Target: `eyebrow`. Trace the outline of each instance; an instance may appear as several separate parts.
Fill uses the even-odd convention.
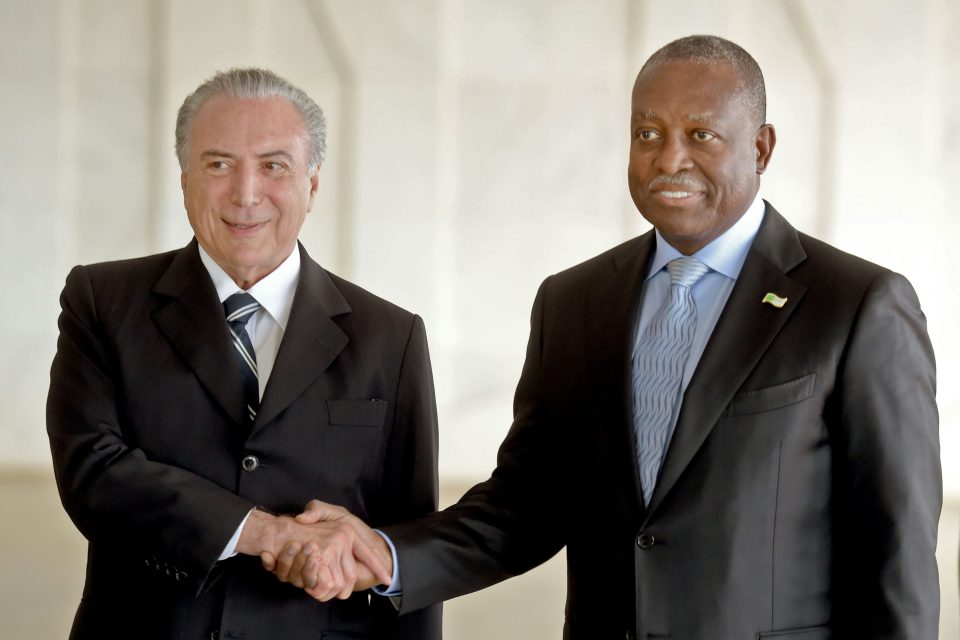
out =
[[[236,157],[232,154],[227,152],[214,149],[209,150],[205,151],[201,154],[201,157],[224,157],[232,158]]]
[[[283,150],[275,150],[256,155],[257,157],[262,159],[272,157],[279,156],[283,157],[291,163],[295,162],[293,156],[289,153]]]
[[[274,150],[258,154],[257,157],[261,159],[280,156],[292,163],[294,160],[291,154],[283,150]],[[211,149],[203,152],[201,155],[202,158],[213,157],[222,157],[234,159],[236,155],[228,152],[215,149]]]
[[[647,120],[660,120],[661,118],[657,112],[649,110],[634,113],[634,119]],[[712,123],[711,119],[708,115],[698,114],[687,114],[685,117],[686,120],[703,124],[708,125]]]
[[[710,125],[712,122],[711,118],[707,115],[693,114],[689,114],[685,117],[688,120],[701,123],[701,124]]]

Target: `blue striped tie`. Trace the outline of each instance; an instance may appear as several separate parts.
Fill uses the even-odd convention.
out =
[[[633,357],[633,399],[632,408],[641,483],[645,503],[649,505],[663,459],[672,434],[683,374],[690,350],[696,325],[696,307],[691,288],[710,268],[690,256],[672,260],[667,266],[671,280],[669,295],[648,324],[638,342]]]
[[[258,372],[255,352],[246,328],[246,322],[260,309],[260,305],[249,293],[235,293],[222,302],[231,333],[237,359],[240,365],[243,378],[245,398],[249,420],[248,424],[253,424],[259,405],[259,391]]]

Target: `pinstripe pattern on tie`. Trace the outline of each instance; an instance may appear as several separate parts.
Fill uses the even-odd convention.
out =
[[[247,321],[257,312],[261,305],[248,293],[235,293],[222,302],[231,334],[236,356],[241,368],[243,378],[245,398],[249,423],[252,424],[259,408],[259,391],[258,372],[255,352],[246,328]]]
[[[632,409],[636,440],[638,465],[645,504],[649,505],[663,459],[673,430],[675,410],[679,401],[682,378],[691,347],[696,326],[696,307],[691,287],[711,269],[691,256],[672,260],[667,266],[671,280],[669,294],[646,327],[635,348],[632,365],[633,398]]]

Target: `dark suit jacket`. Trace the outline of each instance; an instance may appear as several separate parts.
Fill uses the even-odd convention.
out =
[[[906,279],[795,231],[769,204],[764,221],[685,394],[679,419],[649,508],[644,507],[639,484],[629,401],[629,360],[640,291],[655,239],[651,232],[544,281],[536,298],[526,360],[515,398],[515,419],[490,479],[469,491],[457,505],[422,522],[385,529],[398,546],[404,611],[468,592],[529,569],[566,546],[569,577],[564,638],[583,640],[615,638],[738,640],[773,637],[783,640],[870,639],[935,640],[938,626],[938,579],[934,552],[941,496],[933,354],[917,298]],[[768,291],[788,299],[782,309],[760,302]]]
[[[374,525],[401,521],[436,510],[437,427],[434,391],[423,323],[413,315],[323,270],[301,249],[302,267],[289,322],[254,425],[249,434],[243,430],[243,381],[232,351],[222,307],[194,243],[181,250],[145,258],[74,268],[61,296],[60,337],[51,375],[47,420],[55,471],[64,507],[89,542],[87,580],[71,637],[75,639],[208,638],[214,629],[223,638],[282,640],[332,638],[440,638],[440,610],[435,608],[402,619],[381,599],[361,594],[323,605],[263,570],[257,558],[237,557],[218,563],[218,556],[245,515],[256,504],[278,513],[298,513],[311,497],[342,505]]]

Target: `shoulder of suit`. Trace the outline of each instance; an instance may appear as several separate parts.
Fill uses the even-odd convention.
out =
[[[881,276],[893,276],[894,272],[887,268],[845,251],[823,241],[798,231],[798,237],[807,255],[806,259],[797,269],[801,274],[805,271],[830,273],[837,280],[850,283],[859,282],[867,283]],[[836,278],[837,274],[842,274],[842,278]]]
[[[67,277],[66,290],[79,286],[86,287],[88,282],[94,292],[116,298],[145,294],[151,290],[181,252],[190,250],[190,247],[141,257],[93,263],[75,267]]]
[[[143,257],[94,263],[75,267],[68,275],[62,293],[62,304],[66,306],[93,304],[100,318],[114,318],[135,317],[139,310],[152,309],[154,301],[151,292],[180,252],[186,249],[172,251]]]
[[[93,278],[100,279],[137,280],[151,274],[162,274],[169,266],[180,252],[190,250],[188,247],[165,252],[133,258],[105,261],[81,266]]]
[[[552,275],[551,279],[567,282],[573,284],[583,281],[590,281],[600,274],[616,270],[618,266],[633,257],[637,257],[644,249],[644,245],[651,241],[652,231],[640,236],[632,238],[599,254],[585,260]]]
[[[413,313],[371,292],[366,289],[343,278],[327,270],[324,270],[330,278],[333,284],[355,312],[369,311],[384,314],[394,315],[404,318],[413,317]]]

